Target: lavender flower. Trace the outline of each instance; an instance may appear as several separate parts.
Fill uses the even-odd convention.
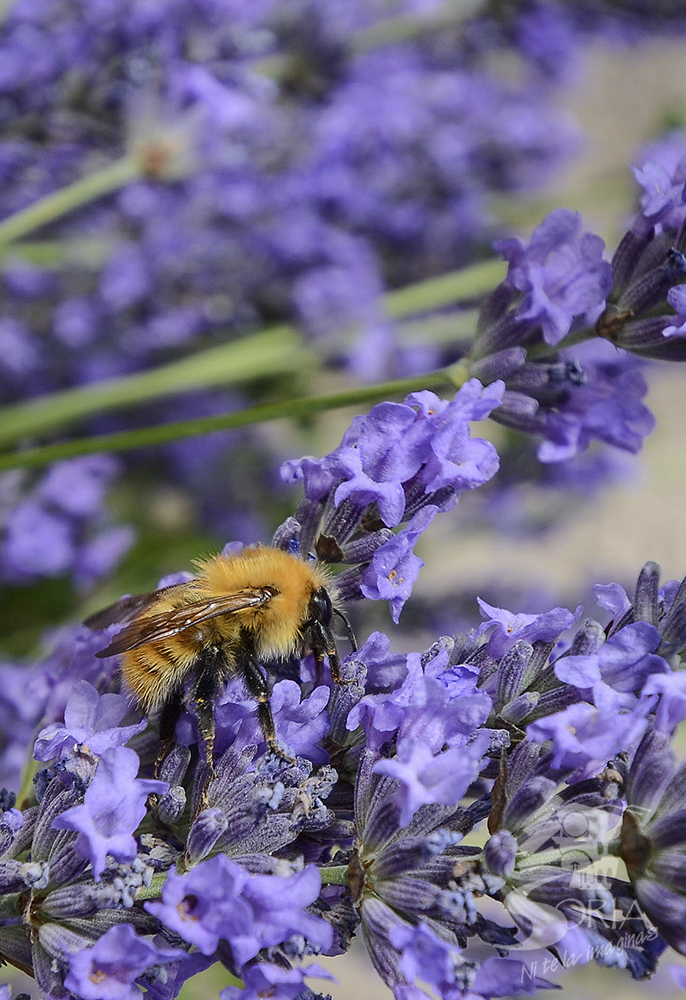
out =
[[[135,858],[137,849],[133,834],[146,814],[145,801],[148,794],[167,791],[167,783],[136,778],[140,764],[135,752],[118,744],[103,752],[94,776],[85,793],[83,803],[72,807],[55,818],[53,824],[56,829],[74,830],[78,833],[75,847],[77,852],[90,860],[95,880],[98,881],[105,867],[107,853],[121,861],[130,861]]]
[[[79,744],[88,744],[87,750],[100,757],[106,750],[125,744],[146,726],[145,720],[127,727],[118,726],[128,709],[127,701],[122,695],[106,694],[99,696],[97,690],[85,679],[74,684],[64,712],[64,724],[52,723],[39,733],[33,755],[37,760],[48,761],[65,754]]]
[[[64,982],[65,987],[86,1000],[135,1000],[141,994],[134,984],[144,972],[154,965],[164,964],[181,956],[183,952],[176,948],[155,946],[143,938],[137,935],[130,924],[121,924],[112,927],[101,936],[92,947],[83,949],[72,954],[69,959],[69,970]]]

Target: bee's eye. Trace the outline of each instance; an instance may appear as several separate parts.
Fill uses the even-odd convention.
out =
[[[313,619],[326,626],[330,625],[332,617],[333,611],[331,600],[325,588],[320,588],[313,592],[310,603],[310,613]]]

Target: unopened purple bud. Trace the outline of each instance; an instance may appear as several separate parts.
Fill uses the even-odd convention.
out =
[[[473,363],[470,368],[471,375],[479,380],[483,385],[487,385],[499,379],[506,380],[526,362],[526,349],[520,346],[503,350],[485,357]]]
[[[42,946],[51,957],[61,963],[66,964],[70,956],[92,945],[92,940],[64,926],[52,923],[43,923],[38,930],[38,938]]]
[[[659,621],[658,604],[658,589],[661,569],[657,563],[650,561],[644,565],[639,576],[636,587],[634,599],[634,617],[636,621],[645,621],[657,627]]]
[[[556,782],[541,775],[530,778],[517,790],[507,803],[503,816],[503,825],[514,830],[526,824],[528,818],[549,800],[555,793],[557,786]]]
[[[532,709],[529,721],[533,721],[562,711],[571,705],[577,703],[579,699],[578,692],[572,687],[564,685],[548,691],[542,694],[536,707]]]
[[[56,841],[56,848],[51,854],[49,859],[50,867],[50,883],[54,887],[72,883],[77,878],[81,876],[87,866],[87,861],[76,852],[73,839],[70,835],[68,839],[58,847],[60,841]]]
[[[684,256],[679,252],[668,250],[663,260],[657,265],[644,274],[628,287],[617,303],[617,307],[621,310],[629,310],[634,316],[639,317],[664,299],[667,292],[677,279],[673,276],[680,266],[680,259]],[[675,253],[679,253],[679,257],[675,257]]]
[[[503,316],[487,329],[480,333],[471,350],[471,357],[476,361],[486,357],[520,345],[531,330],[532,323],[527,319],[518,318],[516,314],[512,312]]]
[[[180,785],[183,780],[187,769],[190,762],[191,754],[189,747],[180,745],[175,745],[167,755],[164,760],[159,770],[159,780],[168,782],[170,786]]]
[[[272,538],[272,546],[280,549],[284,551],[299,551],[299,544],[301,532],[301,525],[295,516],[290,516],[276,530]],[[318,509],[319,505],[311,501],[305,501]]]
[[[376,892],[386,903],[397,911],[419,915],[426,913],[435,906],[440,891],[437,885],[419,878],[403,877],[380,880],[376,885]]]
[[[497,699],[500,704],[507,704],[519,694],[529,661],[533,652],[533,646],[524,640],[518,640],[502,658],[498,674]]]
[[[644,252],[654,235],[654,225],[641,214],[635,217],[630,228],[622,238],[613,256],[612,262],[613,280],[613,291],[616,296],[624,291]]]
[[[626,322],[619,325],[617,331],[607,336],[612,343],[641,357],[669,361],[686,361],[686,336],[666,336],[666,332],[678,317],[671,315],[653,316],[639,320]]]
[[[298,540],[301,553],[305,556],[313,549],[315,539],[319,529],[322,510],[322,505],[318,499],[304,498],[298,505],[295,515],[295,520],[299,526]],[[285,536],[282,541],[287,543]],[[281,543],[278,547],[285,547]]]
[[[76,917],[89,917],[100,909],[113,908],[117,901],[118,894],[114,892],[111,885],[107,884],[98,885],[92,882],[88,882],[83,884],[67,885],[55,890],[49,894],[43,902],[41,908],[44,913],[57,920],[61,920]]]
[[[58,834],[52,824],[55,819],[72,806],[78,797],[74,789],[70,788],[65,789],[56,779],[48,790],[41,804],[41,810],[36,825],[32,843],[32,858],[37,859],[44,859],[48,857]]]
[[[507,878],[511,876],[514,870],[518,846],[516,839],[506,830],[501,830],[490,838],[484,846],[484,860],[493,874]]]
[[[10,810],[15,806],[16,800],[16,794],[4,787],[0,789],[0,813],[4,813]]]
[[[193,863],[197,863],[208,855],[220,837],[228,829],[228,821],[223,811],[217,808],[212,808],[201,811],[190,829],[187,841],[187,852],[190,859]]]
[[[34,957],[32,953],[32,945],[23,925],[19,924],[9,924],[5,926],[0,921],[0,951],[5,959],[9,959],[20,968],[24,966],[30,968],[34,965]]]
[[[362,598],[361,587],[363,576],[366,570],[366,566],[354,566],[340,574],[336,579],[336,592],[339,598],[342,603],[359,600]]]
[[[605,633],[603,628],[598,622],[593,619],[587,619],[574,637],[571,644],[567,655],[590,655],[597,652],[604,643],[606,639]]]
[[[379,547],[387,542],[393,536],[393,532],[389,529],[381,529],[370,533],[343,546],[342,553],[342,562],[352,564],[359,564],[369,562]]]
[[[532,397],[518,392],[506,390],[503,396],[503,400],[499,408],[493,414],[494,421],[511,428],[525,432],[536,432],[539,428],[536,422],[536,416],[539,410],[539,402]]]
[[[504,705],[500,711],[500,715],[502,719],[515,725],[519,725],[523,720],[529,717],[538,704],[541,696],[539,692],[533,691],[528,691],[521,694],[517,697]]]
[[[661,648],[668,650],[686,648],[686,578],[684,578],[673,597],[669,609],[661,626]]]
[[[157,805],[157,815],[159,822],[165,825],[170,826],[177,822],[180,818],[185,810],[187,798],[185,788],[181,785],[175,785],[162,795]]]

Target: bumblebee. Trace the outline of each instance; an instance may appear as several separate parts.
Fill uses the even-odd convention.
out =
[[[245,548],[238,555],[217,555],[196,562],[197,576],[190,581],[122,599],[89,617],[83,624],[96,631],[117,623],[125,623],[107,647],[95,654],[102,658],[123,653],[121,668],[125,682],[145,712],[161,709],[159,722],[161,747],[156,766],[157,771],[169,748],[180,712],[185,703],[195,716],[210,777],[215,736],[214,701],[230,677],[240,672],[251,695],[256,699],[259,722],[267,745],[274,753],[287,758],[277,739],[269,698],[269,687],[260,665],[312,653],[319,669],[324,656],[328,657],[333,681],[342,684],[341,667],[332,630],[333,615],[342,620],[354,651],[357,647],[348,619],[335,604],[335,592],[323,566],[274,547]]]

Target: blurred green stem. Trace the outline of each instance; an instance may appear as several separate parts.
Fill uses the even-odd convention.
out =
[[[393,396],[403,396],[409,392],[429,388],[447,391],[460,387],[468,376],[466,369],[459,364],[450,368],[390,382],[372,385],[324,396],[317,396],[288,400],[217,415],[163,424],[130,431],[116,432],[22,451],[0,457],[0,472],[11,468],[40,466],[56,461],[96,452],[120,451],[166,443],[181,439],[287,417],[308,417],[316,413],[364,403],[381,401]]]
[[[316,366],[316,355],[305,343],[295,327],[284,324],[188,356],[147,371],[119,377],[50,394],[0,409],[0,446],[8,447],[28,437],[51,435],[83,418],[109,410],[146,403],[164,396],[211,387],[236,385],[268,376],[299,374]],[[396,319],[420,314],[483,295],[503,276],[504,266],[500,261],[488,261],[445,275],[429,279],[387,294],[382,301],[387,314]],[[371,386],[359,391],[372,394],[351,398],[350,404],[378,398]],[[162,437],[153,436],[140,444],[152,444],[174,439],[175,435],[162,430]],[[253,422],[220,423],[236,415],[221,415],[218,426],[206,425],[209,430]],[[2,467],[44,463],[16,457],[16,461],[5,460]],[[79,442],[72,442],[77,449],[68,454],[82,454],[95,450],[91,442],[78,451]],[[184,435],[206,433],[205,424],[199,420],[196,430]],[[279,413],[275,416],[305,415],[307,410]],[[421,377],[416,377],[407,391],[421,387]],[[139,444],[111,445],[118,450]],[[299,400],[290,400],[288,404],[298,405]],[[326,408],[349,404],[345,401]]]
[[[144,174],[144,165],[139,157],[128,155],[101,169],[92,173],[69,185],[44,197],[0,222],[0,252],[8,244],[61,217],[95,200],[120,188]]]
[[[52,434],[57,427],[64,427],[83,417],[113,409],[144,403],[173,393],[229,384],[236,385],[252,380],[287,373],[298,373],[308,366],[309,353],[300,346],[296,330],[284,325],[252,336],[217,346],[150,370],[107,380],[47,395],[0,409],[0,445],[9,445],[29,435]]]

